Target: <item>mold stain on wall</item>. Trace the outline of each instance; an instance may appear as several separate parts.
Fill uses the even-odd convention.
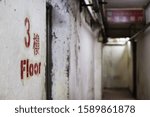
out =
[[[52,49],[53,67],[52,72],[53,76],[52,80],[53,84],[52,89],[52,95],[53,99],[93,99],[94,97],[94,69],[94,55],[93,53],[94,49],[92,49],[94,45],[94,41],[98,39],[97,38],[92,30],[89,25],[85,22],[84,13],[80,13],[79,8],[79,1],[61,0],[50,0],[52,1],[48,1],[52,4],[53,8],[53,13],[52,20],[53,24],[52,28],[53,34]],[[101,65],[101,63],[98,64]]]

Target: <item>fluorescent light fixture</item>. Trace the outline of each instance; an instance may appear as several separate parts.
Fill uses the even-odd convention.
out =
[[[129,40],[131,38],[128,37],[126,38],[108,38],[108,40],[107,44],[126,44]]]

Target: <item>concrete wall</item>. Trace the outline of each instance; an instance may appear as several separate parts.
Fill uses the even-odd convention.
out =
[[[90,18],[84,10],[80,14],[79,9],[79,1],[77,0],[69,1],[71,0],[61,0],[63,1],[57,0],[49,0],[49,3],[51,3],[53,7],[53,11],[52,20],[53,24],[52,28],[53,34],[52,48],[53,68],[52,72],[53,78],[52,91],[52,95],[53,99],[101,99],[101,43],[97,43],[97,34],[98,30],[94,28],[91,28],[89,24],[87,23]],[[86,16],[86,21],[85,19]]]
[[[4,0],[0,0],[0,37],[1,41],[0,46],[0,51],[1,55],[0,60],[0,90],[0,99],[45,99],[45,84],[46,48],[46,0]],[[102,46],[101,43],[97,42],[99,29],[95,27],[91,27],[90,22],[91,18],[84,8],[81,14],[79,11],[79,1],[77,0],[69,1],[71,0],[47,0],[51,4],[53,8],[52,19],[52,60],[53,66],[52,71],[52,99],[101,99],[101,50]]]
[[[45,14],[46,4],[45,0],[0,0],[0,41],[1,39],[0,46],[0,82],[0,99],[45,99],[45,56],[46,58],[45,51],[46,53],[45,46],[46,42],[45,23]],[[35,48],[33,50],[34,44],[34,34],[35,34],[37,38],[39,35],[39,49],[36,50],[40,53],[34,53]],[[27,43],[25,47],[25,42],[24,38],[26,37],[27,39]],[[27,33],[27,30],[29,30],[29,33]],[[28,43],[29,41],[29,37],[30,39],[30,43]],[[27,59],[29,60],[29,65],[27,60]],[[27,63],[29,66],[27,68]],[[38,40],[38,38],[35,39]],[[27,74],[28,71],[28,76]]]
[[[94,99],[98,100],[101,99],[102,95],[102,44],[101,43],[97,43],[97,40],[95,40],[94,43],[95,48],[94,51]]]
[[[133,89],[134,91],[133,86],[134,81],[133,74],[133,55],[132,46],[131,42],[128,42],[127,46],[128,50],[128,68],[129,78],[129,82],[128,86],[130,87],[128,87],[131,93],[134,93]]]
[[[129,88],[129,86],[131,91],[132,89],[132,61],[131,52],[130,43],[129,43],[125,46],[104,46],[103,51],[103,87],[106,88]]]
[[[85,18],[81,18],[81,26],[79,25],[77,29],[78,32],[75,34],[74,32],[75,40],[78,39],[76,43],[71,43],[71,64],[74,63],[70,70],[70,86],[70,99],[101,99],[101,43],[99,43],[97,42],[97,38],[93,33],[93,32],[83,19]],[[77,37],[78,36],[79,34],[79,37]]]
[[[150,99],[150,84],[149,86],[150,82],[150,71],[149,73],[150,67],[150,50],[149,52],[150,46],[150,39],[149,41],[150,35],[150,28],[148,28],[141,37],[137,37],[139,38],[137,42],[137,87],[138,85],[137,90],[137,95],[138,99]],[[146,21],[147,23],[150,22],[150,5],[146,11]]]

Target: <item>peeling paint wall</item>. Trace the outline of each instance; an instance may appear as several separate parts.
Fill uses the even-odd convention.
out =
[[[69,9],[68,3],[69,5],[68,0],[49,0],[49,2],[52,6],[53,7],[52,18],[52,61],[53,65],[52,74],[52,95],[53,99],[68,99],[68,78],[69,57],[70,53],[69,50],[70,46],[69,45],[71,34],[71,28]]]
[[[149,86],[150,82],[150,50],[149,52],[150,46],[150,39],[149,41],[150,35],[150,28],[148,28],[144,33],[144,34],[139,37],[137,38],[139,38],[137,42],[137,87],[138,85],[137,90],[137,95],[138,99],[150,99],[150,84]],[[146,10],[146,21],[147,23],[150,22],[150,5]]]
[[[46,1],[44,0],[1,0],[0,3],[0,41],[1,39],[0,46],[0,81],[0,99],[45,99],[45,71],[46,45],[45,47],[46,41],[45,25]],[[39,36],[39,42],[40,46],[39,53],[38,55],[34,55],[33,44],[34,33],[38,34]],[[40,73],[36,75],[32,73],[34,68],[32,67],[34,63],[38,63],[40,62],[41,64],[40,68]],[[21,68],[21,60],[26,60],[29,59],[29,63],[31,66],[28,73],[28,78],[26,74],[27,72],[27,67],[24,62],[22,69]],[[25,46],[25,42],[24,38],[27,37],[27,41],[29,37],[30,34],[30,46],[28,47]],[[23,79],[21,79],[21,70],[23,74]],[[27,17],[28,21],[24,21]]]
[[[77,33],[74,33],[74,36],[78,37],[76,38],[75,38],[71,41],[76,41],[75,43],[73,42],[71,46],[71,64],[73,64],[73,66],[71,66],[70,82],[69,87],[70,85],[70,99],[101,99],[101,43],[99,43],[97,42],[97,38],[95,34],[91,29],[86,23],[84,19],[83,14],[81,14],[81,25],[78,24],[77,29]],[[77,41],[75,40],[78,39]]]
[[[92,29],[86,20],[90,17],[86,18],[84,18],[88,16],[87,15],[84,11],[81,13],[79,11],[79,1],[75,0],[72,1],[68,0],[49,0],[49,3],[51,3],[53,7],[52,23],[53,23],[52,29],[53,33],[52,49],[53,67],[52,73],[53,77],[52,86],[52,95],[53,99],[101,99],[101,44],[97,42],[97,38],[98,29]]]
[[[125,46],[104,46],[103,51],[103,82],[104,88],[130,88],[131,91],[132,89],[132,64],[131,49],[129,43]]]

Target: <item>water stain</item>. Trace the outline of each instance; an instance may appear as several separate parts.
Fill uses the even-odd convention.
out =
[[[57,37],[55,32],[54,31],[52,35],[54,39],[55,39],[59,38]]]

